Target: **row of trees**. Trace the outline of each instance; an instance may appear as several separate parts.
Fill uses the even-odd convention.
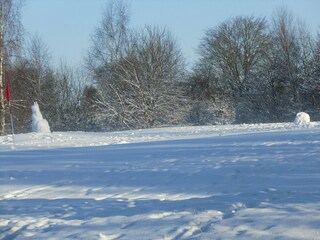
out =
[[[269,24],[264,18],[240,16],[229,19],[213,28],[207,29],[199,45],[199,58],[191,71],[187,72],[183,55],[176,41],[168,29],[155,26],[146,26],[139,30],[131,28],[128,7],[124,1],[109,1],[100,23],[92,36],[92,45],[85,60],[83,69],[76,70],[62,63],[56,68],[51,67],[49,50],[39,37],[34,37],[23,47],[13,47],[2,39],[1,45],[3,61],[0,57],[0,65],[4,67],[5,78],[1,82],[10,81],[12,90],[15,122],[19,132],[30,131],[31,121],[30,105],[36,100],[39,104],[42,112],[50,124],[52,130],[117,130],[172,125],[187,125],[291,121],[297,111],[308,111],[314,120],[320,119],[319,109],[320,95],[320,37],[314,37],[307,31],[307,27],[283,9],[278,10]],[[19,33],[17,26],[10,25],[8,20],[14,16],[17,24],[18,6],[14,0],[3,0],[12,8],[3,5],[1,11],[15,9],[12,16],[1,18],[0,26],[8,26]],[[1,93],[1,119],[8,118],[8,109]],[[5,31],[1,31],[4,40],[10,38]],[[22,43],[22,34],[17,34],[19,41],[15,43]],[[0,122],[4,133],[5,123]],[[0,85],[2,92],[5,85]]]
[[[314,119],[319,119],[319,49],[320,37],[314,40],[303,23],[298,21],[284,9],[279,9],[274,16],[270,25],[264,18],[246,17],[235,17],[224,22],[215,28],[208,29],[200,45],[200,58],[192,75],[194,96],[199,97],[210,103],[217,103],[217,108],[222,111],[220,102],[229,103],[224,111],[228,112],[233,109],[232,114],[228,116],[230,122],[263,122],[290,121],[297,112],[303,110],[309,112]]]

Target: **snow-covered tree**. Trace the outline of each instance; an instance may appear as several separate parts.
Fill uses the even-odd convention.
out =
[[[108,7],[101,25],[97,28],[96,33],[93,37],[93,46],[87,59],[87,65],[97,86],[98,96],[96,99],[96,104],[100,109],[98,114],[100,119],[105,119],[104,124],[113,129],[134,128],[141,128],[173,123],[177,120],[177,111],[180,100],[181,93],[178,81],[182,79],[184,68],[184,62],[180,51],[174,39],[168,30],[157,27],[146,26],[143,30],[139,31],[128,29],[128,11],[126,5],[121,1],[113,1]]]
[[[20,10],[20,6],[21,2],[18,0],[1,0],[0,3],[0,135],[3,135],[5,132],[5,107],[4,90],[5,82],[4,73],[10,64],[10,61],[14,54],[13,55],[14,50],[17,50],[21,44],[21,35]]]

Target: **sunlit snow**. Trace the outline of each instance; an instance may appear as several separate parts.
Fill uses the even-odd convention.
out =
[[[320,123],[314,122],[307,127],[298,127],[294,123],[167,128],[104,133],[65,132],[16,134],[16,150],[12,150],[12,136],[0,136],[0,239],[320,239]]]

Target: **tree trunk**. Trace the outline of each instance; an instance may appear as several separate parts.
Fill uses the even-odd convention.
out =
[[[4,135],[5,133],[5,107],[4,88],[3,67],[4,57],[4,49],[3,51],[4,46],[3,41],[3,20],[2,7],[1,5],[0,14],[0,135]]]

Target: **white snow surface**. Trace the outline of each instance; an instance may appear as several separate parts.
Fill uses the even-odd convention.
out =
[[[40,110],[39,106],[37,102],[35,102],[31,108],[32,108],[32,130],[33,132],[42,133],[49,133],[51,132],[50,127],[47,120],[43,118],[43,117]]]
[[[0,239],[293,239],[320,239],[320,122],[313,122],[306,128],[298,128],[294,123],[222,126],[163,128],[143,130],[103,133],[65,132],[19,134],[15,136],[16,146],[12,151],[12,135],[0,137]]]

